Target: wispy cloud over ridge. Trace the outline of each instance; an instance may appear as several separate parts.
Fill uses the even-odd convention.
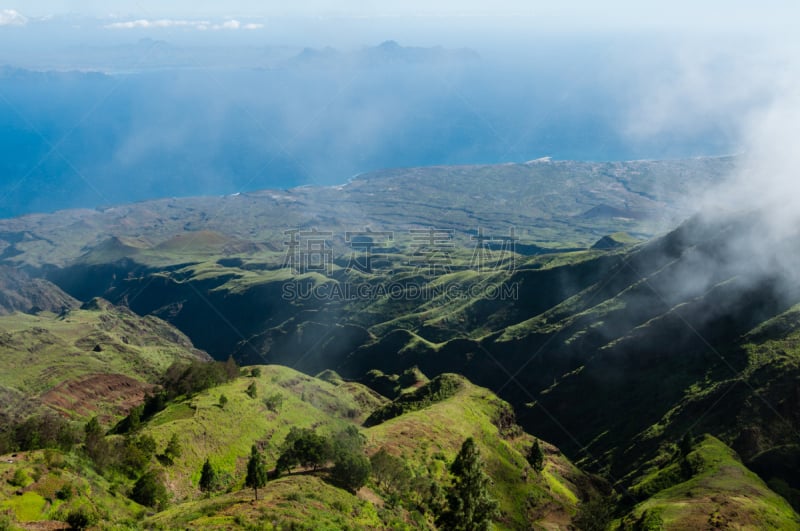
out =
[[[4,9],[0,11],[0,26],[24,26],[28,23],[28,19],[23,15],[17,11],[12,9]]]
[[[145,19],[138,19],[111,23],[104,27],[108,29],[130,29],[175,28],[185,28],[201,30],[255,30],[262,29],[265,25],[257,23],[242,23],[241,21],[233,19],[225,21],[221,23],[215,23],[205,20],[160,19],[155,20]]]

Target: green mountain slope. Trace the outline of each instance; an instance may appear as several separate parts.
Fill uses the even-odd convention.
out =
[[[125,308],[97,299],[78,309],[69,310],[58,315],[46,313],[31,315],[18,313],[0,317],[0,392],[5,398],[0,409],[4,413],[19,417],[45,406],[67,416],[84,419],[98,414],[115,416],[123,413],[140,401],[160,378],[169,366],[178,361],[208,360],[208,355],[194,347],[189,339],[166,322],[154,317],[141,317]]]
[[[0,474],[11,482],[20,469],[29,476],[22,488],[5,483],[0,489],[6,501],[2,502],[17,522],[61,519],[93,500],[87,510],[112,526],[219,529],[252,525],[273,528],[332,529],[433,528],[431,493],[450,484],[448,468],[466,437],[475,437],[491,481],[490,493],[500,502],[499,529],[565,528],[576,513],[579,501],[596,495],[599,482],[581,472],[554,447],[543,442],[544,470],[535,472],[524,457],[533,439],[514,424],[510,407],[489,391],[453,374],[445,378],[455,385],[453,392],[429,399],[424,406],[368,428],[359,427],[368,415],[390,402],[362,385],[335,379],[335,384],[281,366],[261,366],[253,377],[249,368],[240,378],[175,402],[143,424],[133,439],[152,436],[158,453],[175,436],[183,451],[169,461],[152,459],[148,466],[162,474],[170,505],[156,514],[124,498],[132,492],[133,479],[108,471],[100,477],[83,457],[57,451],[33,452],[3,459]],[[244,487],[246,458],[253,443],[263,451],[268,468],[274,468],[282,443],[291,428],[312,428],[322,435],[333,435],[350,425],[363,434],[367,456],[383,451],[402,459],[408,483],[393,483],[371,477],[366,486],[353,493],[337,486],[336,478],[327,466],[315,472],[303,468],[268,482],[255,502],[252,490]],[[220,477],[220,489],[208,496],[198,490],[201,467],[208,458]],[[74,488],[74,494],[64,501],[54,494],[68,484]],[[120,435],[107,436],[108,441],[120,440]],[[435,385],[436,379],[417,388]],[[221,406],[221,395],[228,400]]]
[[[615,489],[607,501],[618,524],[629,527],[698,525],[748,526],[761,521],[780,528],[797,517],[776,495],[800,509],[800,282],[793,272],[799,238],[791,229],[775,236],[757,213],[696,216],[669,233],[644,241],[662,226],[649,213],[683,215],[678,199],[695,177],[711,183],[733,165],[731,158],[689,162],[594,164],[536,162],[524,165],[396,170],[360,177],[342,187],[271,191],[237,197],[157,201],[94,212],[74,212],[4,221],[7,252],[0,260],[48,279],[80,301],[103,296],[132,310],[100,308],[117,324],[95,319],[89,309],[62,314],[12,315],[6,318],[6,368],[34,360],[1,384],[7,409],[26,413],[31,394],[42,402],[53,389],[69,397],[93,375],[110,372],[153,383],[168,364],[157,347],[127,345],[140,326],[177,359],[194,344],[222,360],[232,355],[242,364],[264,366],[261,377],[238,380],[170,405],[141,428],[163,447],[174,434],[188,438],[187,453],[164,468],[174,505],[151,519],[160,525],[238,525],[237,521],[315,522],[319,527],[432,524],[431,509],[417,492],[400,504],[376,483],[356,496],[342,492],[326,472],[285,476],[255,505],[239,487],[251,443],[258,441],[272,467],[290,426],[312,427],[329,436],[348,426],[360,426],[371,454],[382,448],[409,461],[412,475],[448,482],[446,467],[465,437],[475,437],[491,473],[505,483],[495,494],[503,511],[502,525],[519,529],[531,522],[563,527],[588,506],[576,502],[599,488],[545,443],[548,464],[541,475],[529,473],[524,458],[531,436],[508,431],[506,410],[486,389],[510,403],[525,431],[552,443],[580,468],[605,477]],[[334,250],[325,270],[292,272],[284,245],[291,230],[332,230],[328,244]],[[419,266],[429,249],[415,241],[408,229],[451,228],[453,245],[439,269]],[[200,468],[207,456],[227,474],[232,491],[203,500],[197,490]],[[360,237],[374,247],[373,271],[354,269],[345,231],[369,227]],[[688,472],[674,449],[687,433],[705,434],[689,460],[697,466]],[[83,419],[95,413],[67,400],[50,400],[50,406]],[[475,241],[513,234],[518,240],[511,254],[500,239],[482,249],[477,263]],[[86,356],[86,366],[55,355],[65,350]],[[104,409],[108,419],[132,404]],[[658,185],[681,174],[673,190]],[[263,401],[283,397],[279,411]],[[257,400],[244,393],[255,380]],[[377,235],[382,229],[396,231],[392,239]],[[220,408],[220,393],[230,400]]]
[[[765,529],[794,529],[800,526],[800,519],[785,499],[770,490],[755,474],[744,467],[735,453],[718,440],[710,436],[706,436],[696,443],[694,448],[683,457],[659,463],[655,470],[636,481],[630,491],[647,500],[636,505],[631,512],[620,521],[618,529],[693,529],[716,528]]]

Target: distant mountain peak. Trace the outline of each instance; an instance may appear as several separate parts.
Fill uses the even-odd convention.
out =
[[[347,53],[328,47],[319,49],[306,47],[291,60],[295,64],[326,64],[340,61],[353,62],[357,65],[365,66],[373,66],[388,63],[401,63],[418,64],[435,63],[441,61],[473,61],[479,59],[477,52],[469,49],[447,49],[441,46],[425,47],[404,46],[394,40],[386,40],[375,46],[369,46],[355,52]]]
[[[401,48],[402,48],[398,42],[394,40],[388,40],[383,42],[376,48],[379,48],[385,50],[397,50]]]

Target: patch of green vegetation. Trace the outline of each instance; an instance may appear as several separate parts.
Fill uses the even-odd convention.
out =
[[[373,505],[329,484],[314,476],[295,475],[272,481],[261,491],[260,500],[253,502],[252,492],[242,491],[217,496],[211,499],[185,503],[168,509],[147,520],[146,525],[168,528],[198,528],[205,529],[226,528],[234,524],[240,527],[248,525],[266,529],[276,529],[287,528],[337,530],[346,528],[357,529],[379,529],[385,526]]]
[[[382,407],[371,414],[363,424],[368,427],[376,425],[408,412],[419,410],[428,407],[437,402],[445,400],[453,396],[463,388],[463,378],[453,374],[444,374],[438,376],[426,384],[412,391],[402,394],[392,402]]]
[[[352,385],[339,386],[308,376],[285,367],[273,366],[262,366],[259,378],[240,378],[181,402],[171,404],[144,427],[144,432],[153,435],[161,448],[175,433],[181,438],[184,452],[167,471],[167,477],[179,499],[193,496],[204,460],[208,457],[218,470],[232,478],[242,478],[244,461],[254,441],[261,441],[267,458],[267,465],[273,468],[279,455],[280,445],[291,427],[315,427],[323,433],[330,434],[339,431],[362,416],[362,404],[348,392]],[[283,396],[280,406],[275,412],[261,399],[251,399],[245,391],[254,382],[259,397]],[[219,405],[219,395],[229,397],[223,409]],[[192,411],[191,417],[186,415],[187,408]]]
[[[554,494],[555,496],[563,499],[573,504],[577,505],[580,501],[573,487],[571,488],[565,480],[556,472],[552,472],[548,470],[544,470],[542,473],[543,478],[545,479],[549,488]]]
[[[143,383],[156,382],[168,367],[177,361],[196,360],[201,354],[195,350],[188,338],[167,323],[154,317],[139,317],[128,309],[114,306],[104,301],[95,301],[85,309],[70,311],[60,316],[49,314],[32,315],[16,314],[0,317],[0,385],[26,395],[38,395],[62,413],[85,418],[96,413],[114,411],[114,395],[107,393],[107,400],[90,403],[74,398],[75,391],[67,385],[71,382],[75,383],[103,374],[103,378],[95,378],[99,385],[106,376],[111,383],[115,374]],[[121,401],[129,398],[123,395],[115,398]],[[139,393],[148,387],[141,385]]]
[[[533,524],[556,521],[568,522],[576,509],[575,500],[593,494],[576,485],[582,482],[582,473],[554,448],[545,444],[545,467],[550,477],[538,474],[529,467],[525,455],[534,440],[523,432],[512,439],[504,438],[494,420],[504,403],[487,390],[473,385],[462,379],[459,391],[451,397],[431,404],[423,410],[410,411],[367,429],[368,445],[376,451],[382,448],[393,455],[401,456],[415,477],[421,474],[443,484],[450,480],[446,468],[455,457],[465,439],[473,436],[486,464],[486,472],[492,480],[491,493],[498,501],[502,517],[495,525],[501,529],[528,528]]]
[[[20,496],[16,496],[0,503],[1,508],[13,511],[16,519],[21,522],[29,522],[44,519],[48,503],[42,496],[35,492],[25,492]]]
[[[640,503],[616,525],[620,529],[640,529],[634,525],[640,521],[656,522],[655,514],[662,521],[664,529],[682,529],[726,526],[735,522],[738,526],[767,529],[793,529],[800,526],[800,519],[785,499],[771,491],[760,478],[743,465],[734,451],[713,436],[707,435],[699,439],[685,458],[686,464],[690,471],[690,478],[681,482],[674,467],[680,463],[672,463],[664,469],[649,474],[637,483],[638,491],[644,496],[651,495],[648,499]]]
[[[17,522],[58,521],[65,522],[71,513],[82,512],[100,519],[107,525],[122,529],[136,521],[137,516],[143,513],[144,508],[122,495],[126,488],[127,480],[116,477],[105,477],[97,473],[85,457],[75,452],[64,453],[58,450],[17,453],[15,457],[5,456],[0,462],[0,478],[12,477],[18,470],[22,470],[34,480],[21,492],[6,481],[0,482],[0,512],[10,510]]]

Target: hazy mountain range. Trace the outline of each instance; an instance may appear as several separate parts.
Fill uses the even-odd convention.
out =
[[[795,262],[796,232],[775,236],[760,210],[700,212],[671,230],[669,221],[689,214],[684,186],[712,187],[736,169],[736,158],[710,158],[667,162],[593,163],[538,161],[517,165],[418,168],[363,175],[344,186],[265,191],[228,197],[173,199],[4,220],[6,280],[19,286],[16,299],[3,298],[6,311],[24,311],[0,318],[9,376],[4,383],[11,414],[55,410],[78,422],[98,413],[114,423],[155,385],[185,385],[157,376],[170,362],[204,357],[198,346],[222,362],[229,357],[264,371],[170,400],[137,428],[163,446],[175,433],[189,450],[182,456],[153,466],[164,479],[171,508],[146,516],[148,524],[211,527],[231,522],[298,521],[298,500],[315,499],[314,519],[362,528],[413,522],[414,527],[433,526],[437,500],[378,481],[353,494],[338,489],[336,479],[325,472],[290,475],[267,485],[259,516],[246,508],[247,493],[241,490],[247,449],[255,440],[273,461],[290,426],[310,426],[333,435],[346,424],[362,426],[368,456],[384,447],[406,458],[414,476],[447,486],[449,475],[434,471],[450,462],[464,436],[478,437],[501,511],[496,523],[503,528],[584,526],[585,518],[621,529],[696,527],[714,525],[790,528],[798,525],[798,361],[796,345],[800,288],[780,264]],[[293,229],[324,240],[331,260],[310,271],[287,259]],[[423,252],[413,230],[448,229],[446,261],[420,268]],[[229,491],[204,499],[197,490],[198,472],[206,456],[218,463]],[[103,374],[112,379],[109,403],[90,410],[78,409],[75,394]],[[372,247],[374,269],[354,268],[346,231],[355,229]],[[116,508],[102,477],[92,481],[110,522],[136,517],[137,507]],[[502,238],[514,228],[514,247],[481,247],[486,262],[475,263],[475,236]],[[530,434],[547,442],[543,472],[526,463]],[[35,519],[57,519],[38,480],[28,485],[29,499],[45,500]],[[26,352],[39,361],[17,374],[13,360]],[[282,395],[283,405],[251,397]],[[47,366],[59,366],[67,379],[52,377]],[[92,359],[91,370],[66,361]],[[230,405],[218,404],[220,393],[231,397]],[[233,413],[249,422],[229,423]],[[72,353],[59,362],[55,352]]]

